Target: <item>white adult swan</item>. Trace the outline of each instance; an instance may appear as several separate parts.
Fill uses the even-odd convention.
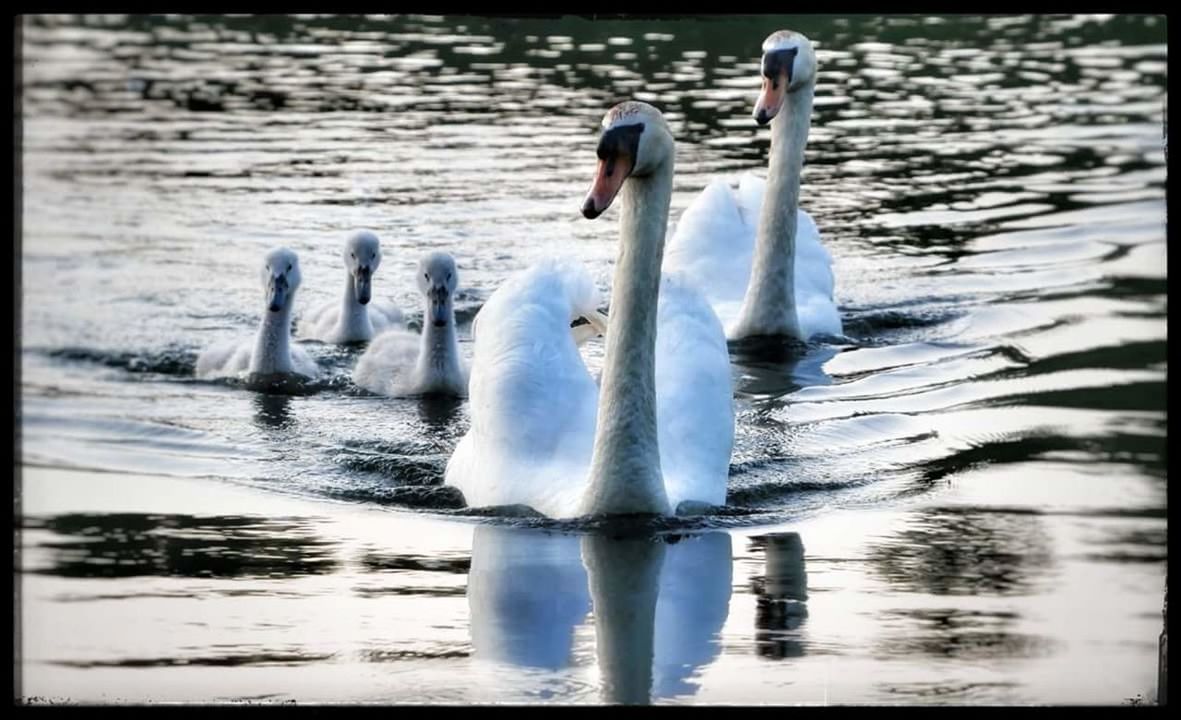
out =
[[[236,377],[248,372],[248,378],[273,379],[277,376],[298,375],[313,378],[319,373],[316,363],[303,348],[291,344],[291,319],[295,296],[301,280],[298,257],[294,251],[286,248],[277,248],[268,252],[261,273],[261,279],[266,292],[267,305],[254,341],[224,341],[213,345],[199,355],[196,366],[196,374],[198,378]]]
[[[361,231],[350,237],[345,244],[342,255],[346,273],[346,280],[342,301],[325,303],[308,316],[308,337],[327,343],[340,344],[366,342],[382,331],[403,325],[404,321],[402,311],[391,303],[378,299],[371,301],[373,276],[381,262],[380,240],[373,232]]]
[[[621,233],[600,391],[579,355],[569,324],[573,318],[593,314],[598,298],[592,279],[581,266],[550,260],[534,266],[498,287],[479,313],[471,383],[471,427],[449,460],[445,482],[461,489],[469,506],[526,505],[551,517],[633,513],[672,514],[685,502],[724,505],[734,426],[729,358],[722,326],[704,298],[678,278],[661,278],[660,272],[674,168],[674,141],[661,113],[646,103],[625,102],[609,110],[602,123],[598,170],[582,211],[590,219],[602,213],[622,189]]]
[[[394,329],[377,336],[358,360],[353,376],[355,384],[376,393],[392,396],[427,394],[443,394],[462,397],[467,395],[468,369],[460,358],[452,298],[459,283],[455,260],[447,253],[433,252],[422,258],[417,267],[417,285],[424,298],[423,328],[421,336],[404,330]]]
[[[842,336],[841,319],[833,298],[834,281],[830,256],[811,217],[798,207],[802,165],[810,126],[816,78],[816,57],[809,39],[799,33],[778,30],[762,44],[762,88],[753,116],[760,125],[771,122],[771,148],[767,181],[748,173],[741,177],[737,193],[722,179],[715,180],[685,209],[670,240],[664,270],[682,272],[705,295],[722,320],[730,339],[764,335],[789,337],[805,341],[817,334]]]

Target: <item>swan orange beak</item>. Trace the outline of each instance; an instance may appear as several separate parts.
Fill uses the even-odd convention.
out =
[[[763,77],[761,91],[755,105],[753,115],[756,121],[760,126],[765,125],[773,119],[782,107],[785,97],[786,89],[789,83],[785,73],[779,73],[773,78]]]
[[[582,207],[582,214],[588,219],[593,219],[597,217],[609,207],[633,168],[632,158],[626,155],[620,154],[605,159],[600,159],[593,182]]]

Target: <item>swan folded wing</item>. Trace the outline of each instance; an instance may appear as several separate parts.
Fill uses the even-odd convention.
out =
[[[313,379],[319,376],[320,370],[318,365],[305,348],[298,345],[292,345],[290,350],[293,372]]]
[[[482,475],[478,478],[457,478],[453,483],[462,490],[470,506],[525,504],[549,516],[567,514],[575,506],[593,445],[597,389],[578,352],[565,321],[537,305],[521,307],[511,321],[494,326],[485,322],[472,370],[470,389],[472,424],[469,432],[478,461],[470,470]],[[495,334],[496,342],[484,342]]]
[[[725,181],[716,178],[691,203],[682,214],[668,243],[662,265],[664,272],[679,274],[700,290],[714,307],[734,305],[735,316],[740,307],[751,272],[757,215],[750,221],[740,205],[738,196]]]
[[[834,301],[835,276],[832,267],[832,256],[823,243],[817,224],[808,212],[798,208],[797,219],[794,271],[797,313],[802,330],[807,337],[817,334],[842,335],[839,312]],[[741,177],[736,197],[743,216],[749,222],[752,242],[754,241],[766,187],[766,180],[747,172]],[[719,316],[729,326],[737,317],[741,302],[734,308],[731,303],[717,303],[710,297]]]
[[[745,223],[749,227],[753,238],[756,233],[761,214],[762,205],[766,190],[766,179],[752,173],[745,173],[739,177],[738,189],[734,194]]]
[[[593,446],[597,388],[578,351],[568,323],[582,312],[592,312],[598,295],[592,280],[581,267],[548,261],[519,274],[499,288],[480,311],[469,387],[472,424],[447,466],[446,482],[462,490],[469,507],[522,504],[551,516],[573,515]]]
[[[402,328],[405,324],[404,315],[400,308],[390,301],[374,299],[369,306],[369,316],[375,332],[380,333],[388,329]]]
[[[817,224],[808,212],[798,208],[797,215],[795,276],[798,297],[805,294],[816,293],[832,298],[834,285],[831,255],[822,242]],[[747,172],[740,179],[736,199],[742,215],[750,231],[752,253],[766,187],[766,179]]]
[[[418,335],[405,331],[394,329],[377,336],[359,359],[353,373],[353,380],[356,385],[378,394],[395,396],[409,392],[410,380],[418,359],[420,339]]]
[[[830,297],[826,297],[819,294],[812,294],[797,305],[797,316],[801,329],[808,338],[818,335],[827,335],[837,337],[843,336],[843,330],[839,312],[835,304]]]
[[[227,340],[212,345],[200,354],[197,360],[195,371],[197,378],[208,379],[223,377],[234,377],[248,369],[253,345],[249,341],[233,340]]]
[[[335,325],[339,312],[339,302],[324,302],[307,313],[304,317],[300,318],[301,323],[310,329],[309,330],[321,328],[326,323],[330,323],[328,327]]]
[[[834,277],[831,254],[823,244],[816,223],[806,211],[800,210],[797,213],[797,227],[795,277],[797,290],[797,298],[812,296],[832,301],[834,290]]]
[[[661,288],[656,345],[656,377],[657,419],[661,465],[670,504],[673,508],[687,500],[721,506],[725,501],[734,431],[733,394],[729,355],[721,323],[703,296],[691,288],[683,278],[665,277]]]
[[[332,343],[331,336],[337,325],[339,314],[339,308],[337,303],[325,303],[314,310],[305,317],[300,319],[301,328],[307,328],[299,333],[304,337]]]

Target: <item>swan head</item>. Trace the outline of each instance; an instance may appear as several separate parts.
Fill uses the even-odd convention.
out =
[[[352,277],[355,298],[358,303],[365,306],[370,301],[372,293],[372,276],[380,264],[381,260],[380,241],[376,235],[367,231],[360,231],[349,238],[342,253],[345,267]]]
[[[451,255],[444,252],[432,252],[421,259],[418,264],[417,275],[417,285],[426,300],[427,311],[424,317],[424,324],[429,321],[436,327],[446,326],[452,319],[452,300],[458,284],[458,274],[455,262]]]
[[[287,248],[279,247],[267,253],[261,273],[261,279],[267,295],[267,307],[269,312],[276,313],[288,307],[300,283],[301,279],[298,257],[295,252]]]
[[[674,146],[672,134],[661,112],[653,106],[639,101],[626,101],[611,108],[602,119],[602,131],[597,149],[598,165],[593,182],[582,207],[582,214],[589,219],[596,218],[608,208],[628,176],[646,176],[672,159]]]
[[[814,82],[816,69],[816,57],[810,40],[802,34],[786,29],[771,34],[763,43],[761,64],[762,86],[753,114],[757,124],[762,125],[769,123],[781,109],[788,94]]]

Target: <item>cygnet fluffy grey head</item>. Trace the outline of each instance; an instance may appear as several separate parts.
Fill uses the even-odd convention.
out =
[[[355,298],[362,305],[368,304],[372,295],[372,277],[381,262],[380,241],[376,235],[368,231],[361,231],[348,238],[343,251],[343,258],[345,266],[353,278]]]
[[[290,306],[301,280],[298,256],[294,251],[281,246],[268,252],[260,276],[267,295],[267,307],[269,312],[279,312]]]
[[[418,266],[417,283],[420,291],[427,299],[427,312],[423,322],[431,322],[437,327],[443,327],[452,321],[452,304],[454,293],[458,284],[458,274],[454,259],[446,252],[433,252],[420,259]]]

